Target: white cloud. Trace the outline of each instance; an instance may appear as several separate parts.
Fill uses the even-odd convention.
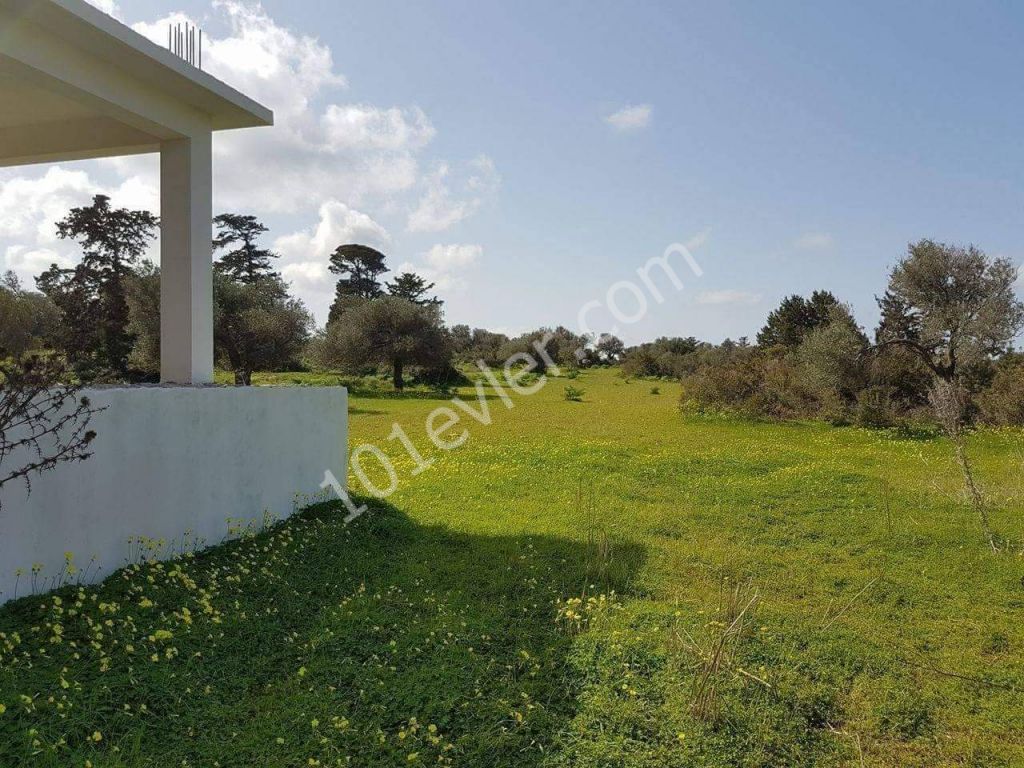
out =
[[[495,164],[492,158],[482,153],[469,162],[470,175],[467,181],[467,188],[483,194],[489,194],[495,191],[500,183],[500,177],[497,172]]]
[[[606,116],[603,120],[613,128],[619,131],[630,131],[645,128],[650,124],[652,113],[652,107],[648,103],[638,105],[628,105]]]
[[[111,204],[115,206],[149,211],[155,213],[160,210],[160,200],[158,180],[151,179],[146,175],[140,174],[126,178],[115,188],[111,188],[107,192],[111,199]]]
[[[283,265],[280,271],[283,277],[291,286],[294,290],[302,294],[308,299],[318,294],[331,295],[336,277],[330,273],[326,262],[318,261],[304,261]],[[316,308],[322,310],[321,306]]]
[[[326,137],[337,148],[373,149],[399,151],[407,149],[418,149],[425,146],[434,138],[436,131],[423,111],[418,108],[403,111],[397,108],[380,109],[367,105],[343,105],[331,104],[322,118]]]
[[[469,281],[465,276],[459,275],[445,274],[433,275],[428,271],[425,276],[434,283],[437,290],[442,293],[452,294],[457,293],[463,293],[467,291],[470,285]]]
[[[204,22],[203,68],[275,111],[275,126],[219,133],[214,138],[216,212],[231,210],[271,218],[276,230],[286,233],[271,244],[282,254],[280,270],[319,317],[323,299],[333,293],[334,277],[326,270],[329,253],[342,242],[361,242],[384,249],[391,241],[383,222],[392,219],[414,231],[440,232],[473,215],[492,197],[501,182],[492,160],[483,154],[468,162],[450,163],[427,154],[437,133],[427,114],[414,104],[382,106],[346,99],[347,80],[336,68],[330,47],[317,38],[278,24],[258,2],[215,0],[198,14]],[[78,259],[77,246],[57,239],[54,224],[73,206],[88,204],[94,193],[108,194],[115,205],[159,211],[159,162],[155,155],[116,158],[36,169],[0,169],[0,268],[13,268],[29,282],[43,261]],[[179,12],[150,22],[135,23],[132,28],[161,45],[166,44],[167,24],[197,21]],[[106,12],[123,12],[113,0],[90,0]],[[316,210],[316,220],[303,221]]]
[[[54,222],[63,217],[71,206],[87,204],[95,188],[87,173],[79,170],[69,170],[56,166],[47,169],[44,173],[31,176],[12,176],[6,180],[0,180],[0,211],[4,212],[0,219],[0,236],[32,240],[37,243],[52,243],[58,239]]]
[[[467,271],[474,266],[482,255],[482,246],[474,244],[436,244],[421,256],[423,264],[417,264],[407,261],[400,264],[394,269],[394,273],[413,272],[434,283],[437,290],[444,293],[464,292],[469,286]]]
[[[33,278],[54,264],[62,268],[67,268],[74,265],[74,260],[68,256],[51,249],[41,248],[32,249],[19,245],[6,247],[4,258],[5,268],[15,271],[25,282],[30,287],[34,285]]]
[[[449,172],[447,165],[442,165],[427,179],[427,190],[416,207],[410,215],[408,221],[408,230],[415,232],[426,232],[441,231],[447,229],[468,215],[468,204],[464,201],[452,199],[450,191],[444,180]]]
[[[409,261],[404,261],[394,268],[393,275],[409,272],[414,273],[422,277],[429,283],[433,283],[433,289],[443,293],[453,293],[465,291],[469,285],[468,280],[463,276],[438,271],[427,266],[415,264]]]
[[[407,227],[410,232],[438,232],[446,230],[475,213],[488,198],[495,193],[501,181],[492,159],[484,154],[469,162],[461,193],[453,193],[449,184],[450,170],[448,164],[441,164],[426,178],[425,185],[426,189],[418,204],[408,217]]]
[[[452,244],[446,245],[436,244],[424,255],[424,259],[429,266],[436,270],[444,272],[459,268],[464,268],[475,263],[482,253],[482,246],[469,244]]]
[[[274,244],[275,249],[285,256],[310,256],[326,259],[338,245],[354,242],[379,247],[389,242],[390,237],[385,228],[368,215],[352,208],[339,200],[329,200],[319,207],[319,221],[313,231],[301,231],[277,238]]]
[[[345,77],[335,71],[331,49],[313,36],[298,34],[276,23],[260,5],[230,0],[215,0],[215,21],[227,27],[227,33],[218,36],[213,28],[204,33],[203,68],[275,111],[275,126],[220,134],[215,141],[218,205],[228,209],[255,209],[266,212],[292,213],[315,206],[326,197],[334,197],[358,206],[389,199],[394,195],[413,189],[419,179],[418,155],[433,139],[436,131],[425,113],[417,107],[404,108],[342,103],[334,99],[348,85]],[[136,23],[133,28],[159,43],[166,37],[167,24],[193,20],[179,13],[151,23]],[[131,160],[120,160],[121,168]]]
[[[740,290],[730,289],[725,290],[707,291],[700,293],[697,297],[697,303],[705,305],[746,305],[755,304],[759,302],[761,298],[760,294]]]
[[[35,170],[25,175],[17,175],[15,171],[0,172],[0,244],[4,249],[3,269],[13,269],[23,281],[31,285],[36,275],[55,261],[65,267],[74,262],[70,256],[79,252],[74,242],[59,240],[55,222],[65,217],[72,207],[88,205],[96,194],[108,194],[113,205],[154,210],[158,207],[158,193],[146,180],[138,176],[128,176],[115,186],[100,183],[85,170],[51,166],[43,170]]]
[[[834,244],[834,239],[829,233],[821,232],[809,232],[803,234],[796,239],[794,244],[797,249],[810,251],[830,249]]]
[[[419,275],[434,285],[434,289],[440,293],[445,294],[464,293],[469,287],[469,280],[463,275],[444,273],[439,273],[427,267],[417,266],[410,262],[403,262],[395,271],[396,273],[413,272]]]

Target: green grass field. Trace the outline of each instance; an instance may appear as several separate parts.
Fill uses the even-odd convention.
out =
[[[990,553],[973,512],[964,504],[948,444],[938,438],[808,424],[758,424],[678,413],[678,384],[624,380],[611,370],[552,379],[538,395],[516,397],[512,410],[490,392],[491,425],[462,417],[470,438],[457,450],[439,451],[427,439],[423,420],[446,400],[421,392],[398,398],[369,387],[351,399],[351,443],[374,442],[394,460],[400,489],[347,526],[337,505],[319,505],[271,529],[177,561],[129,568],[102,585],[23,599],[0,610],[0,766],[86,766],[720,766],[1024,766],[1024,521],[1021,517],[1024,436],[1018,431],[975,434],[970,443],[1006,552]],[[389,434],[397,421],[432,466],[413,477],[417,464]],[[564,399],[567,384],[585,390],[580,403]],[[303,375],[280,374],[277,383],[303,383]]]

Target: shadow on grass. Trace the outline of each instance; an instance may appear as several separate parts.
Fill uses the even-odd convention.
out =
[[[78,621],[67,620],[62,644],[29,665],[0,666],[0,702],[22,695],[70,697],[72,706],[59,713],[50,707],[12,709],[0,722],[0,764],[20,764],[31,755],[35,765],[162,765],[306,765],[310,759],[332,766],[350,756],[360,765],[437,764],[522,767],[540,764],[574,714],[581,683],[573,679],[566,660],[572,639],[557,623],[557,600],[598,591],[626,592],[645,558],[642,547],[618,545],[596,572],[586,544],[543,536],[481,536],[418,524],[393,506],[373,500],[369,512],[346,526],[339,504],[319,504],[257,536],[215,547],[179,564],[187,577],[169,578],[170,565],[151,565],[132,575],[115,574],[99,587]],[[73,659],[71,642],[87,645],[93,625],[85,619],[100,605],[127,605],[134,618],[110,653],[110,669],[102,672],[91,652]],[[50,598],[36,597],[0,609],[0,632],[30,634]],[[29,728],[44,745],[67,739],[50,763],[33,751]],[[173,635],[174,658],[162,658],[172,641],[152,643],[155,631],[166,626]],[[124,645],[133,640],[144,652],[124,659]],[[137,609],[143,594],[153,610]],[[102,742],[89,741],[94,731],[103,734]],[[65,589],[65,604],[74,599],[72,589]],[[186,607],[194,619],[179,621]],[[159,661],[149,662],[153,644]],[[119,638],[116,624],[107,637]]]

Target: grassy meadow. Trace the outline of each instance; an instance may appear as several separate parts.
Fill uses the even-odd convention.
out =
[[[624,379],[614,370],[589,370],[574,379],[554,378],[536,395],[514,397],[511,409],[489,388],[490,426],[462,417],[469,439],[456,450],[440,451],[427,440],[424,421],[447,398],[421,390],[401,397],[375,386],[356,387],[351,398],[351,445],[374,442],[394,460],[400,488],[347,526],[339,504],[321,504],[258,533],[169,562],[133,564],[101,585],[24,598],[0,609],[0,766],[505,766],[1024,766],[1024,520],[1021,516],[1024,435],[1016,430],[973,434],[970,447],[1006,551],[991,554],[972,510],[964,503],[948,443],[928,433],[905,434],[804,423],[756,423],[680,413],[678,384]],[[396,421],[431,465],[425,472],[391,434]],[[274,384],[338,383],[297,374],[276,374]],[[368,457],[367,472],[382,487],[387,480]],[[566,386],[582,390],[581,402],[566,400]]]

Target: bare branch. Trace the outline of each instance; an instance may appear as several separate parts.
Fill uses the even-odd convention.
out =
[[[63,360],[55,355],[29,354],[0,362],[0,489],[8,483],[21,480],[30,494],[32,478],[65,462],[83,461],[91,455],[89,448],[96,433],[87,428],[91,417],[101,409],[94,408],[88,398],[81,395],[81,385],[67,383],[67,369]]]

